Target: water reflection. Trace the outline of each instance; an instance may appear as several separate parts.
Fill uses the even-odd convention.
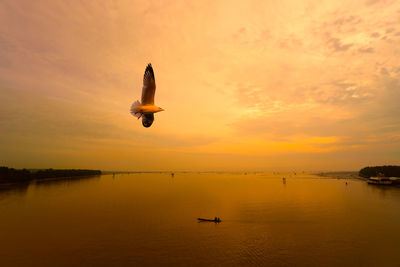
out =
[[[8,183],[0,184],[0,196],[5,194],[16,195],[23,195],[27,193],[29,187],[35,186],[42,187],[47,187],[56,186],[54,187],[62,186],[66,186],[81,182],[86,180],[93,179],[100,179],[101,175],[94,175],[92,176],[87,176],[67,177],[61,178],[43,179],[39,179],[26,182]]]
[[[28,182],[24,183],[20,183],[4,184],[0,184],[0,198],[1,196],[2,195],[8,195],[6,194],[15,195],[22,195],[26,193],[30,184],[31,183]]]
[[[285,265],[328,266],[346,265],[391,266],[400,262],[400,256],[397,252],[400,220],[398,209],[400,202],[399,188],[387,187],[372,187],[359,180],[339,180],[307,175],[299,172],[295,175],[259,173],[255,174],[197,173],[179,173],[173,179],[170,173],[145,173],[104,175],[100,177],[67,180],[45,181],[33,184],[20,191],[9,190],[0,203],[0,235],[5,242],[0,242],[0,257],[4,266],[15,265],[64,266],[81,265],[188,266],[230,266],[237,265],[276,266]],[[222,223],[198,223],[197,218],[213,218],[219,216]],[[287,186],[283,181],[282,177],[287,177]]]
[[[43,186],[47,187],[48,186],[52,186],[69,185],[86,181],[87,180],[96,179],[100,179],[101,175],[94,175],[92,176],[87,176],[67,177],[63,178],[45,179],[39,179],[34,181],[34,184],[38,186]]]
[[[368,190],[375,195],[379,196],[379,198],[384,199],[387,197],[400,196],[400,186],[396,185],[366,185],[368,186]]]

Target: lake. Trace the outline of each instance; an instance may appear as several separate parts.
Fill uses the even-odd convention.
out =
[[[261,173],[248,174],[216,173],[175,173],[174,177],[166,173],[141,173],[135,174],[104,175],[91,178],[51,181],[0,189],[0,266],[72,266],[76,265],[107,266],[129,265],[134,266],[231,266],[235,265],[266,266],[400,266],[400,187],[377,187],[356,179],[336,179],[307,174],[283,174]],[[211,222],[198,222],[197,217],[213,218],[219,216],[223,222],[218,224]],[[286,176],[286,183],[281,179]]]

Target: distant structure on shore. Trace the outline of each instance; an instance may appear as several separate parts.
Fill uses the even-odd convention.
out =
[[[25,182],[37,179],[59,178],[68,177],[86,176],[101,175],[101,170],[94,170],[72,169],[52,169],[36,170],[20,169],[20,170],[12,168],[4,167],[0,167],[0,183]]]
[[[392,180],[391,178],[385,177],[370,177],[367,181],[368,184],[379,185],[387,185],[398,184],[396,180]]]

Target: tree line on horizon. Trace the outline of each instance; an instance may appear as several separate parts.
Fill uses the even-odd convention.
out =
[[[98,170],[73,169],[52,169],[36,170],[34,171],[26,169],[18,169],[10,168],[2,166],[0,169],[0,182],[26,182],[35,179],[58,178],[66,177],[87,176],[100,175],[102,171]]]
[[[364,168],[359,171],[359,176],[366,178],[382,176],[385,177],[400,177],[400,166],[386,165],[388,166],[377,166],[369,167],[369,166]]]

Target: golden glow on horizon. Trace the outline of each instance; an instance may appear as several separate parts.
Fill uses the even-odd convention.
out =
[[[268,170],[294,168],[311,170],[328,169],[356,169],[371,164],[397,164],[400,158],[400,119],[398,115],[400,96],[400,29],[399,25],[400,3],[395,1],[367,1],[362,2],[348,1],[284,1],[276,2],[204,1],[200,3],[135,1],[120,1],[100,4],[95,1],[80,3],[45,1],[1,1],[0,6],[0,81],[1,98],[0,115],[1,165],[24,167],[92,168],[134,170],[167,170],[171,169],[196,170],[220,169],[229,170],[245,169]],[[129,113],[130,104],[140,97],[144,68],[149,61],[154,66],[157,88],[155,102],[167,111],[155,115],[155,120],[151,129],[145,129]]]

